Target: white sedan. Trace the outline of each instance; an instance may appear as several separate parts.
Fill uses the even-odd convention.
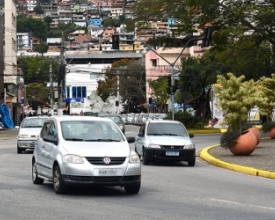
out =
[[[122,132],[112,120],[98,117],[66,116],[51,116],[44,124],[34,151],[32,161],[32,179],[34,184],[42,184],[44,180],[53,182],[54,190],[57,194],[64,193],[68,190],[69,185],[75,186],[90,185],[121,186],[125,188],[126,193],[135,194],[139,192],[141,183],[141,166],[139,158],[135,151],[130,148],[129,143],[135,142],[135,137],[125,137]]]

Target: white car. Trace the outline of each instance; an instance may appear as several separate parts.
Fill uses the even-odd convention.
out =
[[[151,161],[168,161],[179,162],[184,161],[188,162],[188,166],[194,166],[196,161],[196,153],[195,144],[189,139],[195,136],[192,134],[189,135],[184,125],[177,121],[165,120],[161,121],[155,120],[150,121],[145,121],[147,122],[141,126],[137,137],[135,143],[135,149],[138,155],[143,158],[143,165],[149,165]]]
[[[136,194],[139,192],[141,183],[141,166],[139,158],[135,151],[128,144],[135,142],[135,137],[125,137],[119,128],[112,120],[99,117],[67,116],[51,116],[44,124],[34,151],[32,161],[32,179],[34,184],[42,184],[44,180],[53,182],[54,190],[57,194],[66,193],[69,185],[75,186],[92,185],[118,186],[123,187],[128,194]]]
[[[35,116],[31,117],[26,117],[22,122],[19,128],[17,140],[17,152],[19,155],[23,151],[27,149],[34,149],[38,136],[44,123],[49,117],[45,116]]]

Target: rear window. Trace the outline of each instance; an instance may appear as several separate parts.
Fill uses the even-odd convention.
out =
[[[188,136],[188,132],[187,131],[183,125],[179,123],[149,123],[147,129],[147,135],[158,135],[179,136]]]
[[[21,127],[24,128],[29,128],[42,127],[44,123],[48,118],[34,118],[28,117],[30,118],[25,118],[25,119],[22,124]]]

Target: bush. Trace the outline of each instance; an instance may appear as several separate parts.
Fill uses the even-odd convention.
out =
[[[228,131],[224,133],[223,134],[220,139],[220,146],[224,148],[229,148],[234,145],[236,144],[237,137],[238,138],[241,134],[241,132],[237,131]]]
[[[202,128],[204,125],[200,118],[195,116],[194,116],[187,112],[175,112],[174,117],[174,119],[183,123],[186,128]],[[171,120],[172,120],[172,112],[168,112],[167,117],[164,119]]]
[[[267,122],[266,122],[262,124],[262,129],[264,132],[268,132],[273,128],[275,127],[275,122],[271,121]]]

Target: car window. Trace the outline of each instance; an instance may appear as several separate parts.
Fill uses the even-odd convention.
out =
[[[71,121],[67,120],[69,121],[62,121],[61,124],[62,134],[64,139],[68,141],[95,141],[100,139],[102,141],[125,141],[125,139],[120,130],[113,121],[85,121],[87,120],[79,121]]]
[[[178,123],[149,123],[147,129],[147,135],[160,135],[177,136],[188,136],[187,130],[185,128],[182,124]]]
[[[40,137],[42,138],[47,134],[49,126],[50,126],[50,121],[45,123],[44,124],[44,125],[42,129],[41,128]]]
[[[56,127],[54,122],[52,122],[49,127],[48,131],[48,135],[49,135],[53,136],[56,132]]]
[[[25,118],[23,122],[22,123],[21,128],[33,128],[42,127],[44,123],[48,118],[36,118],[28,117],[30,118]]]

